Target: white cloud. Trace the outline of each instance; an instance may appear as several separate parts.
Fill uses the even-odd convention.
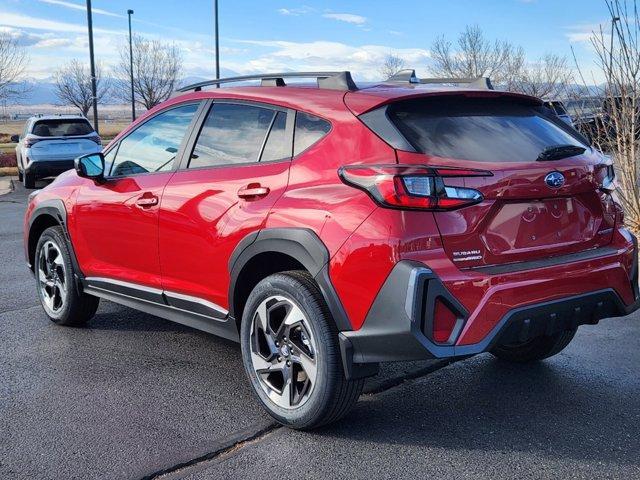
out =
[[[366,17],[354,14],[346,13],[324,13],[323,17],[352,24],[359,25],[364,25],[367,21]]]
[[[285,41],[261,41],[239,40],[236,42],[269,49],[265,53],[245,62],[231,61],[226,61],[224,66],[241,73],[251,73],[273,71],[308,70],[350,70],[359,78],[363,80],[380,80],[380,75],[378,70],[391,50],[389,46],[377,45],[370,45],[354,46],[332,41],[319,41],[300,43]],[[394,54],[402,58],[408,66],[419,68],[427,63],[429,52],[423,49],[414,48],[392,50]]]
[[[315,10],[309,6],[303,5],[304,6],[293,8],[281,8],[277,10],[281,15],[292,16],[298,16],[310,13]]]
[[[610,38],[610,22],[606,21],[601,23],[581,24],[565,27],[566,32],[565,36],[569,41],[571,43],[591,43],[591,39],[595,34],[599,34],[602,27],[604,39]]]
[[[73,40],[66,38],[50,38],[41,40],[34,44],[34,48],[58,48],[67,47],[73,45]]]
[[[40,2],[72,9],[86,11],[86,5],[74,3],[62,0],[39,0]],[[124,15],[117,14],[112,12],[97,8],[92,8],[92,13],[101,15],[117,17],[124,18]]]
[[[12,27],[21,28],[60,32],[83,33],[87,33],[87,28],[85,24],[75,24],[39,18],[27,15],[9,13],[0,11],[0,25]],[[118,31],[99,28],[94,28],[94,32],[98,32],[114,34],[122,34],[126,32]]]

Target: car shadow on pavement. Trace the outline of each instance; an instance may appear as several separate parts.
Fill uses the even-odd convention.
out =
[[[577,365],[568,368],[557,366],[552,359],[533,365],[518,365],[508,364],[483,355],[445,368],[427,377],[381,394],[363,398],[354,411],[338,425],[323,429],[321,433],[344,439],[346,445],[367,442],[430,448],[475,452],[482,451],[524,452],[551,457],[639,465],[640,438],[637,434],[640,407],[637,380],[626,384],[614,378],[599,375]]]

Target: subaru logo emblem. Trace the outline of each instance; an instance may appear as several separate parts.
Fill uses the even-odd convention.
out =
[[[551,188],[559,188],[563,186],[565,182],[565,178],[563,174],[557,171],[554,171],[547,174],[545,178],[545,183]]]

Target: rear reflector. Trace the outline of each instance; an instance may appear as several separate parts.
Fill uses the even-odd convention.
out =
[[[481,170],[403,165],[388,165],[366,166],[358,165],[342,167],[337,172],[344,183],[367,192],[377,203],[384,207],[393,208],[437,211],[452,210],[481,202],[483,198],[479,191],[469,188],[446,185],[446,179],[453,178],[487,176],[492,176],[492,172]]]
[[[457,317],[455,313],[450,310],[439,298],[435,304],[432,339],[437,343],[448,343],[457,321]]]

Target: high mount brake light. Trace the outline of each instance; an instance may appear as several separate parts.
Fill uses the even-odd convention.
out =
[[[446,178],[474,177],[493,176],[491,172],[482,170],[439,167],[434,167],[403,165],[389,165],[367,166],[358,165],[354,166],[341,167],[338,172],[343,182],[366,192],[378,203],[382,206],[391,208],[438,211],[453,210],[481,202],[484,198],[479,191],[467,187],[451,186],[446,184]]]

